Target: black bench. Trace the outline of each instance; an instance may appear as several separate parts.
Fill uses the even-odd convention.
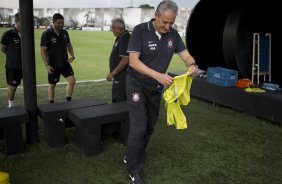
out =
[[[39,115],[43,121],[43,134],[47,140],[50,146],[55,147],[65,146],[65,128],[67,127],[71,127],[73,123],[69,121],[68,116],[68,112],[69,110],[79,108],[99,105],[106,104],[106,102],[96,99],[84,99],[82,100],[76,100],[68,102],[59,102],[55,103],[43,104],[38,106]]]
[[[106,104],[98,106],[94,106],[90,107],[75,109],[69,111],[69,117],[71,121],[73,121],[76,126],[76,144],[78,147],[85,155],[90,156],[98,154],[101,152],[101,147],[100,143],[101,139],[102,126],[109,125],[110,129],[111,130],[107,132],[113,132],[118,131],[118,137],[121,142],[126,146],[127,141],[129,125],[129,116],[127,104],[126,102],[120,102],[118,103]]]
[[[4,136],[7,154],[9,155],[16,154],[24,152],[24,143],[22,129],[22,124],[27,123],[28,121],[28,115],[26,111],[23,107],[16,107],[12,108],[1,108],[0,111],[0,129],[2,129]]]

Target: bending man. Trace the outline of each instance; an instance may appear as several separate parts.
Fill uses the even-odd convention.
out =
[[[130,122],[130,126],[125,159],[130,176],[134,184],[142,184],[144,183],[140,175],[144,167],[145,153],[146,147],[153,132],[158,119],[162,92],[162,87],[171,85],[173,78],[166,73],[166,72],[174,53],[177,53],[180,57],[191,70],[192,76],[197,70],[194,58],[190,55],[177,31],[171,27],[173,25],[178,12],[178,7],[175,2],[168,0],[163,0],[158,6],[155,13],[155,18],[148,22],[137,25],[134,29],[131,35],[128,47],[129,57],[129,63],[128,74],[126,79],[127,99],[129,106]]]

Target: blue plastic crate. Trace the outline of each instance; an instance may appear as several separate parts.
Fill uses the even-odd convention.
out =
[[[235,84],[238,78],[238,71],[224,68],[220,67],[208,67],[207,74],[207,81],[211,83],[223,86],[235,86]]]

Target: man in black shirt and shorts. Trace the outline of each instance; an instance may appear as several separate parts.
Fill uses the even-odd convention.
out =
[[[8,100],[8,108],[10,108],[14,106],[14,102],[13,102],[18,85],[20,85],[22,77],[22,70],[21,49],[21,45],[20,24],[20,20],[19,13],[15,13],[15,26],[14,28],[7,31],[3,34],[1,41],[1,50],[5,55],[6,53],[6,78],[8,86],[8,90],[7,94]]]
[[[174,53],[177,53],[191,71],[191,75],[195,75],[198,69],[197,69],[194,58],[191,56],[177,31],[172,27],[178,12],[178,7],[174,1],[168,0],[163,0],[158,6],[155,13],[155,18],[148,22],[137,25],[134,29],[131,35],[128,47],[129,57],[129,63],[128,72],[126,80],[127,99],[129,107],[130,126],[126,151],[126,159],[125,159],[130,176],[134,184],[142,184],[144,183],[140,174],[144,167],[146,147],[153,132],[159,115],[161,96],[162,98],[162,87],[171,85],[173,78],[166,73],[166,72]]]
[[[76,81],[73,70],[70,64],[75,58],[73,48],[67,31],[63,29],[64,25],[64,18],[61,14],[57,13],[53,15],[53,26],[42,33],[41,42],[40,47],[41,45],[41,53],[42,59],[48,72],[48,80],[49,84],[48,93],[48,98],[50,103],[54,102],[55,91],[55,87],[57,83],[60,79],[60,75],[62,75],[66,78],[67,82],[66,91],[66,100],[71,102],[72,92],[73,94],[74,85]],[[70,54],[70,58],[67,56]]]
[[[112,103],[123,101],[127,101],[126,100],[125,79],[127,71],[126,70],[129,62],[127,49],[130,36],[130,34],[125,28],[125,24],[123,20],[119,18],[116,18],[112,20],[111,30],[116,38],[116,39],[112,48],[112,50],[109,61],[110,71],[106,78],[108,81],[112,81]]]

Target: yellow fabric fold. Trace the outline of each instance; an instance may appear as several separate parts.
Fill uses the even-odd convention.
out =
[[[258,88],[245,88],[247,89],[243,89],[247,92],[252,92],[256,93],[267,92],[265,90]]]
[[[170,125],[175,125],[177,129],[186,129],[187,127],[187,122],[186,117],[181,108],[181,105],[188,105],[190,101],[190,90],[193,78],[192,77],[188,75],[188,72],[184,74],[179,76],[174,77],[173,82],[170,86],[170,87],[166,89],[163,95],[163,97],[165,101],[165,106],[167,110],[167,124]]]

